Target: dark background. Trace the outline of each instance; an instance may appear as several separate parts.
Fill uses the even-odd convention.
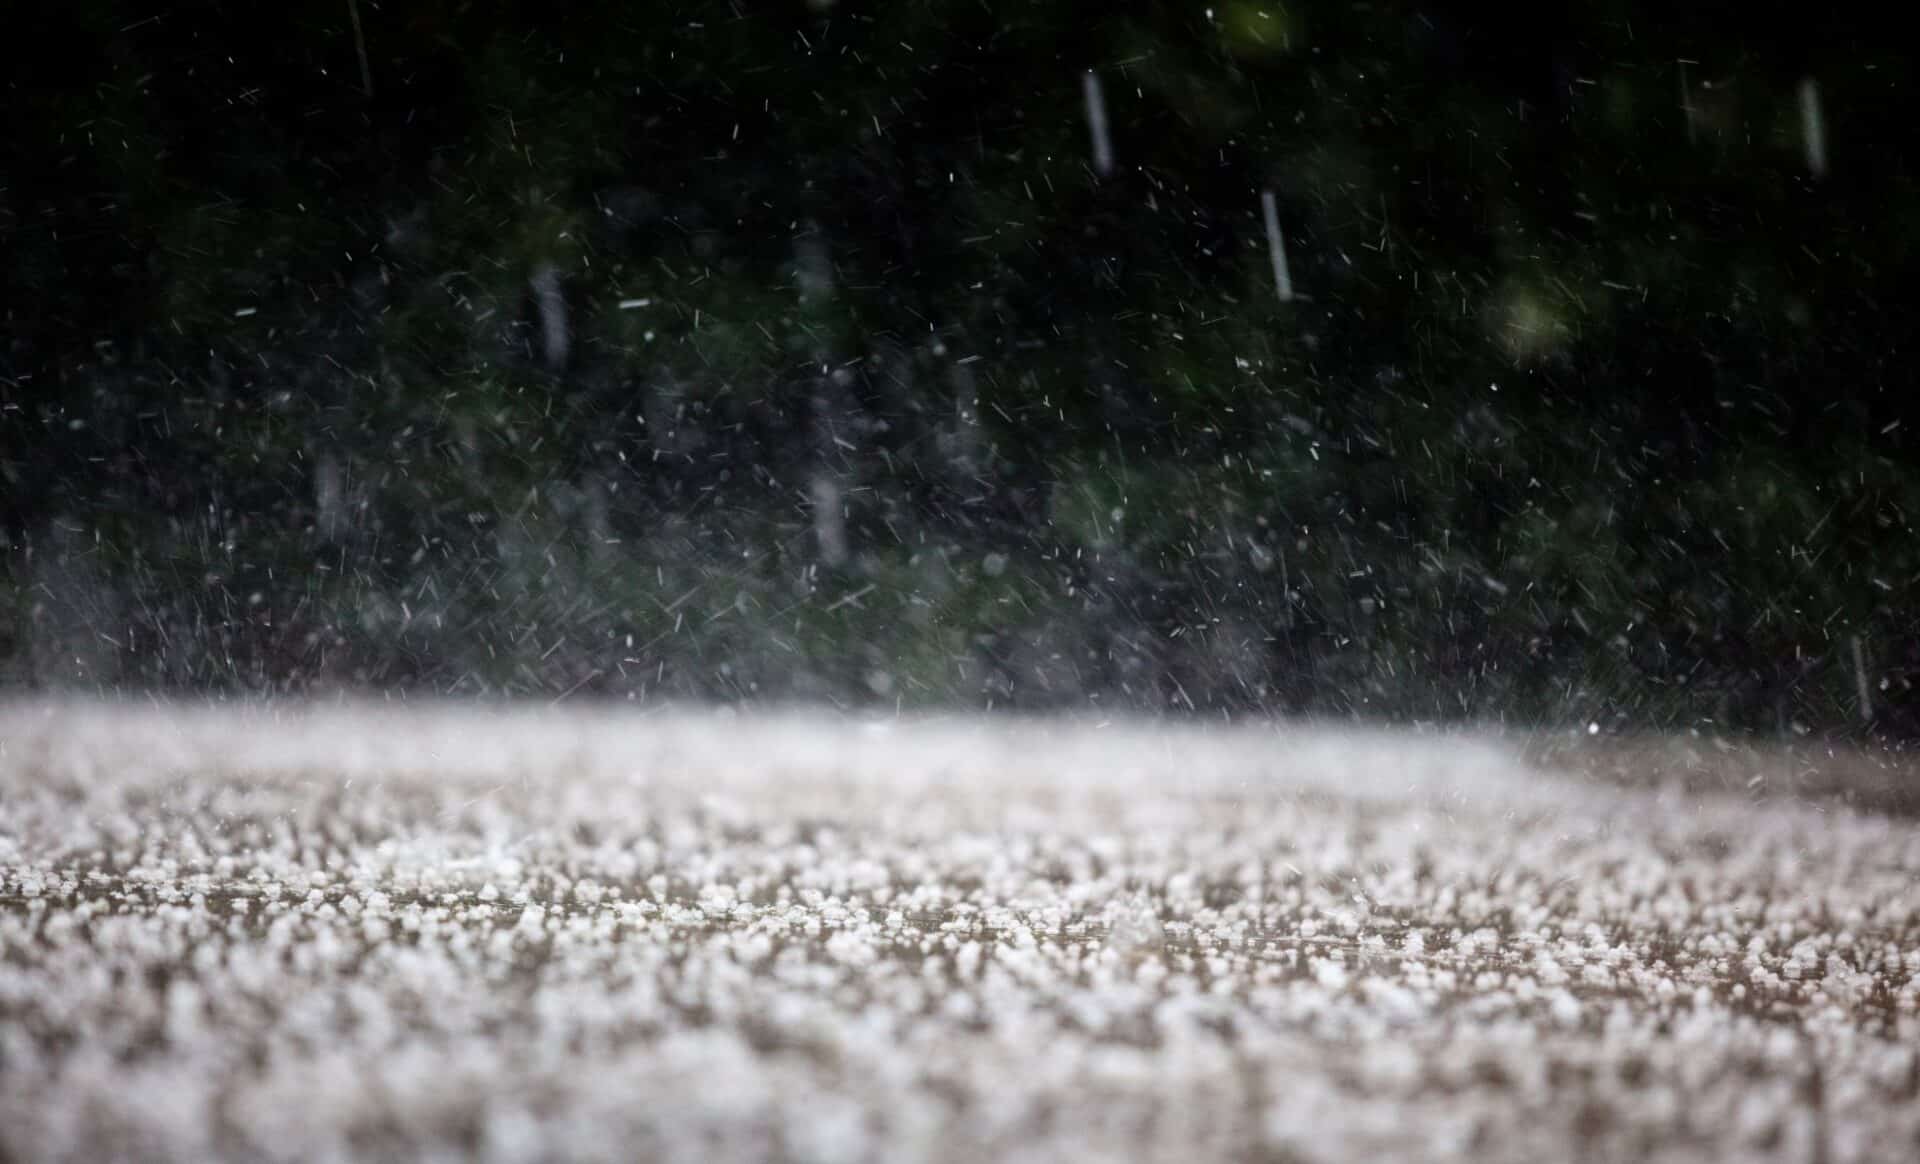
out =
[[[1841,6],[1589,3],[1527,13],[1418,3],[397,3],[161,4],[76,0],[8,15],[0,187],[0,683],[11,689],[314,693],[348,690],[956,707],[1070,707],[1911,736],[1920,732],[1914,384],[1915,104],[1907,39]],[[1275,194],[1297,297],[1279,301],[1261,219],[1261,192]],[[1082,81],[1092,69],[1104,95],[1114,166],[1097,174]]]

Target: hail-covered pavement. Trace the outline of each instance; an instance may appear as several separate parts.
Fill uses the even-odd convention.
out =
[[[408,1159],[804,1161],[1554,1159],[1857,1161],[1920,1159],[1920,822],[1901,798],[1912,773],[1852,757],[1801,789],[1750,753],[1682,739],[1665,746],[1676,779],[1640,753],[1609,761],[1487,737],[1269,724],[1230,727],[969,719],[904,721],[467,707],[204,707],[36,703],[0,709],[0,1161]]]

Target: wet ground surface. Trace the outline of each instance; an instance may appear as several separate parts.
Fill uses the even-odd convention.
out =
[[[229,710],[36,705],[0,710],[0,1160],[477,1158],[506,1160],[1613,1159],[1852,1161],[1920,1158],[1920,836],[1905,768],[1870,756],[1752,750],[1691,739],[1579,745],[1266,725],[1214,730],[996,720],[904,723],[438,708]]]

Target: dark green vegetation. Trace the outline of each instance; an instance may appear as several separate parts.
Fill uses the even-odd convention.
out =
[[[11,684],[294,691],[352,685],[477,692],[1232,710],[1915,733],[1915,551],[1910,279],[1919,227],[1908,46],[1890,30],[1827,8],[1595,4],[1513,22],[1415,4],[397,4],[151,5],[74,0],[16,22],[6,50],[0,236],[6,286],[0,369],[0,671]],[[1296,298],[1278,299],[1260,206],[1275,194]],[[1103,93],[1114,165],[1098,174],[1082,86],[1092,69]]]

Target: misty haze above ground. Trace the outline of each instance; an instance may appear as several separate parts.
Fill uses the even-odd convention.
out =
[[[1521,760],[1524,739],[1270,724],[1217,728],[1133,721],[895,720],[457,707],[209,707],[46,703],[0,711],[0,1141],[16,1159],[954,1160],[1009,1159],[1897,1160],[1920,1145],[1920,820],[1851,805],[1855,785],[1880,787],[1886,756],[1778,757],[1702,739],[1669,740],[1653,779],[1630,782],[1591,755],[1543,769]],[[1819,793],[1804,799],[1780,787],[1783,768]]]

